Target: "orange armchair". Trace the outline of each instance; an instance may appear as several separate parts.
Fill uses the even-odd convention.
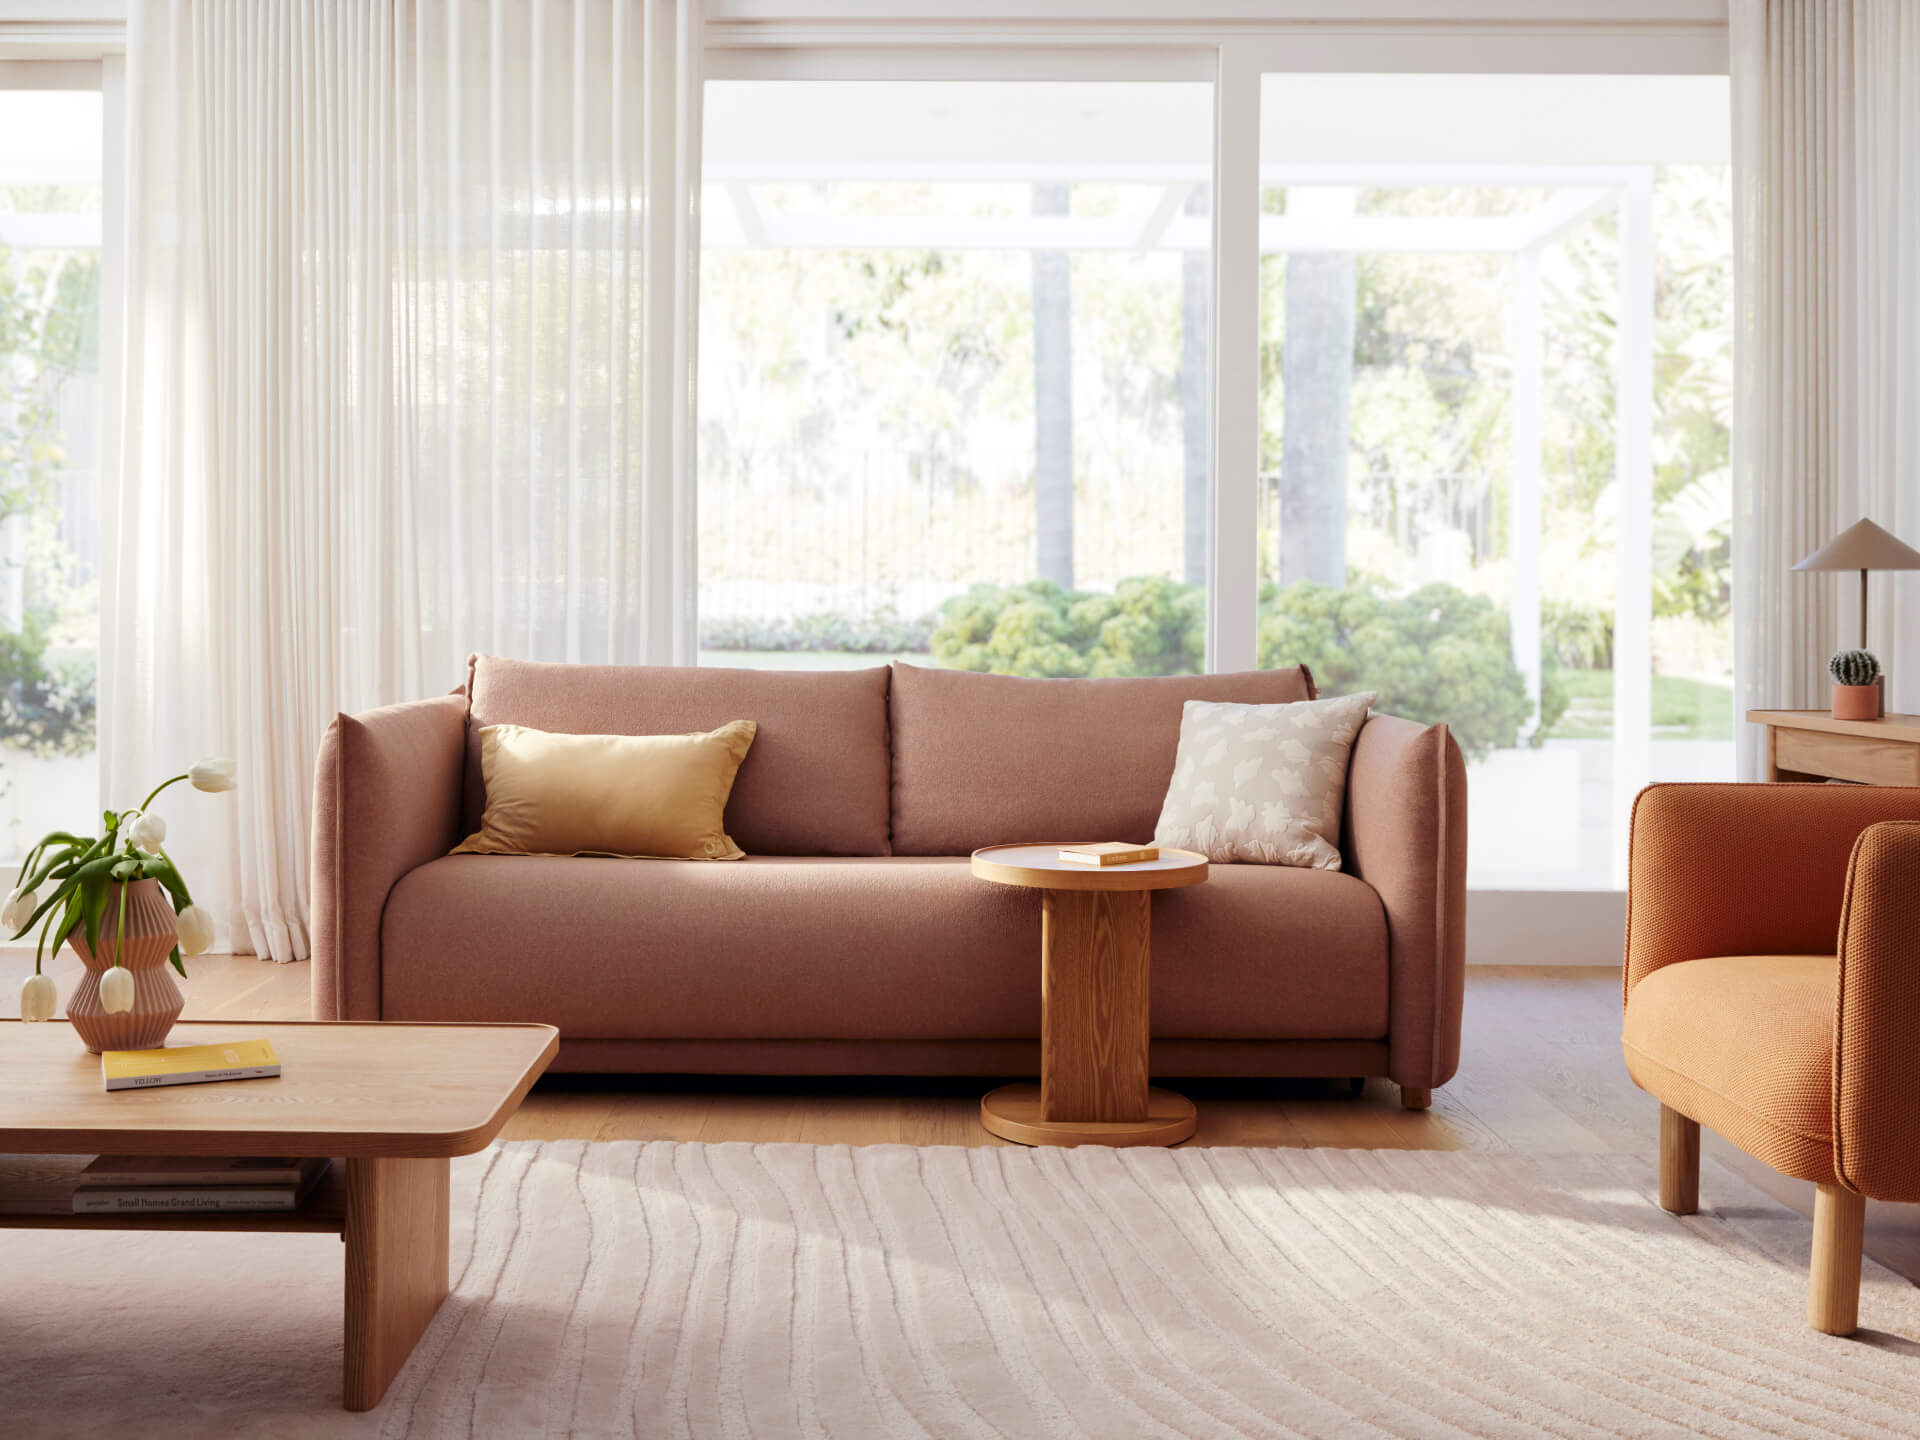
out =
[[[1911,1103],[1920,1048],[1920,788],[1819,785],[1660,784],[1637,798],[1631,828],[1622,1050],[1633,1081],[1661,1101],[1661,1205],[1676,1215],[1696,1210],[1701,1124],[1782,1172],[1817,1184],[1809,1311],[1810,1325],[1829,1334],[1849,1334],[1856,1328],[1865,1199],[1920,1202],[1920,1111]]]

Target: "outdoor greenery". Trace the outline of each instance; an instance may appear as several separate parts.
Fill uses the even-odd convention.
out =
[[[925,616],[934,663],[1035,675],[1172,674],[1203,667],[1201,605],[1187,536],[1196,489],[1185,423],[1196,391],[1182,370],[1193,295],[1175,253],[1074,252],[1071,256],[1072,584],[1037,583],[1036,270],[1024,252],[718,251],[703,260],[700,446],[703,649],[913,654]],[[1261,663],[1309,662],[1325,690],[1375,688],[1394,712],[1448,722],[1474,752],[1551,737],[1610,733],[1587,680],[1613,665],[1616,567],[1615,400],[1619,295],[1617,213],[1604,206],[1541,251],[1544,370],[1541,574],[1543,649],[1542,713],[1531,716],[1508,636],[1513,353],[1508,327],[1514,261],[1506,255],[1367,254],[1351,257],[1352,354],[1331,359],[1347,408],[1343,529],[1330,560],[1347,582],[1308,587],[1280,564],[1277,540],[1286,440],[1289,255],[1261,265]],[[1725,168],[1675,165],[1654,172],[1654,660],[1657,704],[1683,691],[1700,703],[1683,734],[1723,738],[1730,722],[1715,710],[1730,664],[1731,213]],[[1026,213],[1032,187],[845,183],[762,188],[762,203],[804,214]],[[1543,190],[1492,185],[1359,188],[1356,214],[1412,217],[1520,214],[1548,198]],[[1117,185],[1068,186],[1073,216],[1121,213],[1139,202]],[[1272,188],[1263,206],[1284,212],[1289,194]]]
[[[1469,756],[1516,744],[1531,710],[1523,677],[1511,658],[1507,619],[1489,600],[1438,583],[1402,597],[1383,594],[1369,582],[1338,590],[1304,582],[1264,597],[1258,662],[1264,669],[1306,663],[1325,696],[1375,690],[1379,709],[1426,723],[1446,721]],[[1199,673],[1204,664],[1204,603],[1200,588],[1155,577],[1123,580],[1112,594],[1069,591],[1045,581],[1007,587],[978,586],[948,604],[932,640],[932,657],[949,668],[1032,676],[1131,676]],[[1543,679],[1543,728],[1550,728],[1566,708],[1567,696],[1552,665]]]
[[[87,637],[76,630],[75,615],[90,614],[92,606],[72,577],[72,558],[60,540],[56,483],[68,456],[58,424],[59,391],[68,378],[95,363],[98,255],[71,251],[14,252],[0,244],[0,535],[12,534],[11,554],[0,570],[0,581],[21,598],[15,612],[0,608],[0,743],[39,756],[88,753],[95,745],[95,683]],[[0,192],[0,208],[56,209],[74,200],[53,187],[37,187],[34,193]],[[17,576],[3,574],[12,566],[25,571]]]

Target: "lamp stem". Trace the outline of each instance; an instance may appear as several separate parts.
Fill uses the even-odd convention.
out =
[[[1868,569],[1862,568],[1860,572],[1860,620],[1861,630],[1860,649],[1867,650]]]

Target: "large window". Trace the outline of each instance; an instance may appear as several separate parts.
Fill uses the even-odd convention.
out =
[[[1376,690],[1390,712],[1449,724],[1469,757],[1474,883],[1499,887],[1604,887],[1616,882],[1627,799],[1648,778],[1732,778],[1728,447],[1732,325],[1726,81],[1701,77],[1268,75],[1262,84],[1260,244],[1259,663],[1309,662],[1325,691]]]
[[[25,846],[51,828],[97,824],[98,789],[95,747],[100,382],[99,323],[102,186],[102,98],[99,90],[0,89],[0,865],[18,861]]]
[[[1204,668],[1212,86],[1188,81],[980,82],[733,81],[706,87],[699,360],[699,612],[702,661],[738,665],[871,664],[889,657],[1025,675],[1167,674]]]

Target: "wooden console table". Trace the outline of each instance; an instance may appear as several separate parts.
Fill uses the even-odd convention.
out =
[[[1746,720],[1767,727],[1767,778],[1771,781],[1819,781],[1832,779],[1882,785],[1920,786],[1920,715],[1890,714],[1872,721],[1836,720],[1825,710],[1750,710]]]

